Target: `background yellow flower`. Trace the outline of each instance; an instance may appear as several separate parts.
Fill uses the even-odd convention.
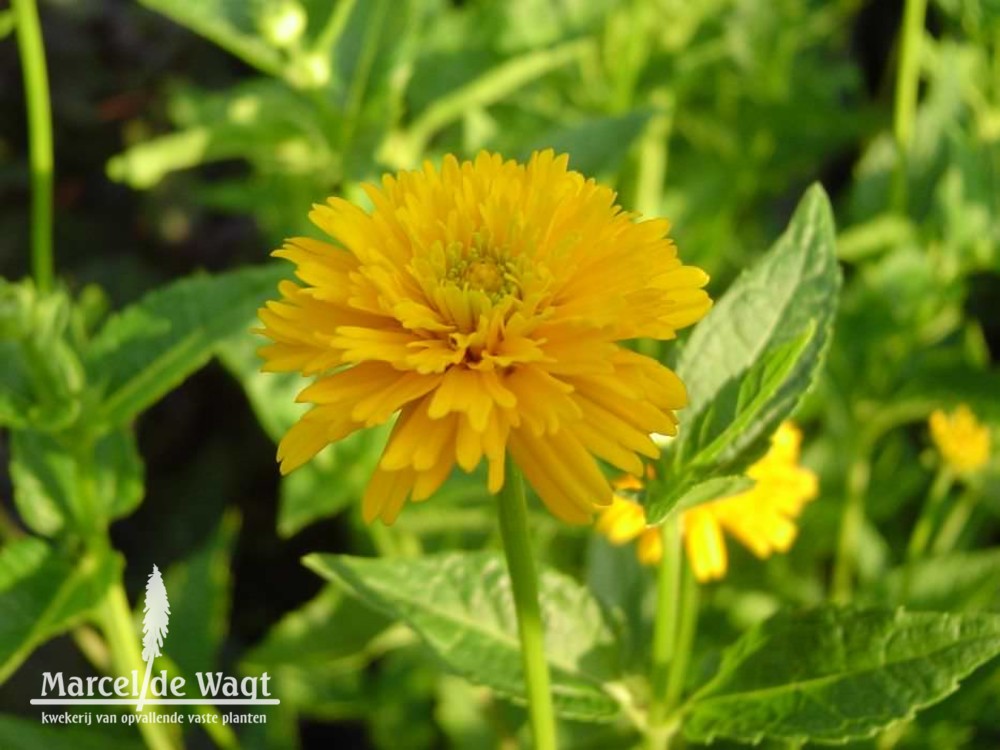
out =
[[[759,558],[764,559],[776,552],[786,552],[798,534],[795,522],[805,504],[816,497],[819,483],[814,472],[798,465],[802,435],[800,430],[790,422],[784,422],[772,436],[769,451],[747,470],[747,476],[756,481],[755,485],[745,492],[699,505],[684,512],[680,521],[689,563],[696,578],[702,582],[722,578],[727,571],[728,558],[723,531],[728,532]],[[611,507],[602,512],[595,527],[617,545],[638,538],[637,553],[641,562],[655,566],[662,557],[662,542],[659,527],[647,527],[642,505],[622,493],[642,487],[633,476],[615,482],[618,492]]]
[[[939,409],[931,414],[929,422],[931,436],[947,465],[955,472],[962,473],[974,471],[985,465],[989,461],[990,445],[990,435],[989,428],[978,421],[969,407],[965,404],[960,404],[950,415]]]
[[[364,518],[393,522],[407,499],[425,500],[444,482],[456,463],[468,472],[487,459],[489,491],[502,488],[507,449],[550,510],[568,522],[589,522],[595,507],[609,504],[612,492],[595,459],[601,458],[627,472],[642,473],[639,455],[659,455],[650,433],[676,434],[675,410],[686,404],[685,387],[671,370],[616,343],[638,337],[669,339],[702,317],[710,307],[704,271],[681,263],[664,220],[644,220],[615,206],[615,193],[568,169],[568,158],[549,151],[534,154],[526,166],[485,152],[467,163],[447,156],[440,171],[432,166],[383,178],[381,187],[364,186],[374,208],[369,213],[337,197],[315,207],[309,217],[338,244],[296,237],[274,254],[294,262],[300,282],[281,283],[282,298],[259,310],[264,332],[274,342],[261,350],[267,369],[319,376],[298,398],[314,405],[279,443],[282,472],[293,471],[329,443],[400,414],[363,501]]]

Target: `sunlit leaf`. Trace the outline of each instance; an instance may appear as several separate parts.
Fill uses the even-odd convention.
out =
[[[1000,653],[1000,615],[974,614],[964,615],[825,607],[816,610],[777,615],[749,632],[725,652],[717,675],[692,697],[684,709],[684,733],[691,740],[705,742],[723,738],[756,743],[765,738],[793,741],[839,742],[872,736],[956,691],[962,678]]]
[[[334,581],[369,604],[413,628],[432,652],[451,670],[517,701],[524,702],[524,681],[515,614],[506,567],[501,557],[492,553],[448,553],[409,560],[371,559],[333,555],[310,555],[304,562],[319,574]],[[611,685],[620,679],[620,659],[614,629],[592,595],[569,578],[547,570],[540,579],[540,599],[545,626],[546,652],[551,670],[553,698],[557,711],[563,716],[592,721],[608,721],[616,719],[620,710]]]

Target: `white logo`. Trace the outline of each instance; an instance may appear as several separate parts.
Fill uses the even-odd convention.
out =
[[[168,597],[158,568],[154,563],[153,570],[147,581],[144,607],[142,659],[146,662],[146,669],[141,693],[135,710],[142,709],[147,694],[154,658],[161,656],[161,648],[168,629],[170,611]]]
[[[280,700],[271,696],[268,673],[240,678],[219,671],[195,673],[199,697],[190,697],[187,678],[177,675],[169,677],[165,668],[154,674],[154,660],[162,655],[163,644],[168,633],[170,606],[163,578],[155,564],[146,584],[143,613],[141,658],[145,663],[144,675],[140,684],[138,670],[132,670],[129,675],[110,676],[67,676],[61,672],[43,672],[40,696],[30,700],[31,705],[45,706],[62,705],[135,706],[136,716],[124,715],[121,723],[134,724],[151,718],[141,712],[145,706],[154,705],[264,706],[280,704]],[[222,723],[261,723],[267,717],[227,713],[222,716]],[[82,722],[68,714],[48,715],[43,712],[42,723],[91,723],[89,713]],[[185,716],[176,712],[172,717],[161,715],[157,723],[184,723]],[[116,714],[99,715],[97,723],[119,723]],[[189,720],[193,723],[204,721],[199,715],[192,715]]]

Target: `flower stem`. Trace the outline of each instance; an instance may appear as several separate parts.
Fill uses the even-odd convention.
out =
[[[101,613],[103,630],[111,651],[112,663],[118,675],[126,676],[145,667],[140,653],[138,634],[133,622],[126,594],[122,583],[118,580],[108,591]],[[177,745],[169,734],[167,726],[154,723],[139,722],[138,727],[147,746],[152,750],[175,750]]]
[[[666,707],[671,710],[679,703],[682,696],[697,628],[699,596],[699,586],[689,566],[684,563],[683,555],[681,555],[682,579],[682,586],[678,629],[673,661],[671,661],[666,695]]]
[[[906,0],[903,21],[900,36],[900,52],[895,91],[893,121],[893,129],[897,152],[897,159],[892,186],[892,207],[899,212],[905,211],[907,202],[907,182],[908,154],[913,134],[919,82],[920,48],[925,22],[927,0]]]
[[[932,547],[933,555],[942,555],[952,551],[957,543],[979,499],[977,494],[974,490],[970,489],[965,491],[954,505],[942,524]]]
[[[640,142],[639,155],[636,176],[636,189],[635,205],[638,211],[648,217],[657,216],[662,213],[662,200],[668,165],[669,149],[675,106],[675,95],[670,89],[663,87],[653,91],[651,101],[659,110],[650,120]]]
[[[678,639],[682,610],[682,555],[679,519],[676,515],[664,523],[661,530],[663,541],[663,556],[658,569],[657,584],[657,605],[655,617],[652,648],[651,695],[649,714],[649,731],[646,745],[652,749],[667,747],[673,731],[667,724],[667,719],[678,689],[670,683],[676,680],[674,665],[678,657]]]
[[[907,562],[912,562],[920,558],[925,554],[933,532],[935,517],[939,508],[946,498],[953,484],[953,475],[948,469],[942,468],[935,477],[908,543],[907,552]]]
[[[44,45],[35,0],[13,0],[12,8],[15,15],[19,52],[22,66],[28,124],[32,196],[31,225],[32,270],[38,289],[44,293],[51,289],[53,278],[52,224],[53,218],[53,144],[49,90]]]
[[[530,721],[536,750],[554,750],[557,746],[554,714],[551,696],[548,665],[545,657],[543,628],[539,606],[537,576],[533,559],[527,522],[527,512],[522,478],[515,464],[508,458],[506,468],[506,482],[497,497],[500,528],[516,608],[526,685]]]

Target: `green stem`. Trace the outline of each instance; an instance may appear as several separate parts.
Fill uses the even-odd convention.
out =
[[[869,451],[863,440],[857,454],[851,465],[848,476],[847,493],[838,542],[833,574],[832,589],[832,598],[839,603],[847,603],[851,597],[855,567],[855,559],[864,518],[865,497],[870,478],[870,466]]]
[[[669,153],[669,142],[672,129],[675,104],[674,93],[665,87],[654,91],[650,97],[651,102],[655,104],[659,110],[650,120],[640,143],[636,180],[635,208],[645,217],[659,216],[662,211],[663,192],[667,173]]]
[[[681,560],[682,572],[682,587],[679,618],[680,619],[673,659],[671,663],[666,695],[666,706],[670,711],[679,704],[682,696],[697,628],[699,599],[699,586],[689,566],[684,563],[683,555]]]
[[[934,555],[946,554],[954,549],[979,499],[978,494],[971,489],[965,491],[954,505],[942,524],[939,532],[932,547],[932,551]]]
[[[896,82],[893,119],[893,129],[898,158],[893,178],[892,193],[893,208],[900,213],[906,211],[907,197],[907,172],[908,154],[913,133],[917,101],[920,66],[920,48],[925,22],[927,0],[906,0],[903,20],[900,36],[900,54]]]
[[[908,543],[906,557],[907,562],[911,563],[924,556],[932,535],[938,510],[946,498],[953,484],[953,475],[948,469],[942,468],[935,477]]]
[[[649,713],[649,729],[646,745],[651,748],[662,748],[667,746],[673,733],[667,722],[671,707],[671,677],[672,667],[676,659],[682,607],[681,599],[682,583],[682,555],[679,519],[676,515],[664,523],[661,530],[663,542],[663,556],[658,569],[657,584],[657,599],[652,646],[651,695]]]
[[[127,676],[134,671],[141,671],[145,667],[139,647],[139,635],[132,618],[131,612],[123,584],[119,580],[109,590],[101,610],[102,624],[106,640],[110,648],[112,663],[118,675]],[[138,727],[147,746],[152,750],[175,750],[178,746],[171,736],[166,725],[141,722]]]
[[[513,461],[508,458],[506,468],[506,481],[497,498],[500,529],[511,582],[522,649],[530,721],[536,750],[554,750],[556,746],[556,727],[551,695],[548,665],[545,657],[543,626],[539,607],[537,577],[533,558],[527,521],[527,512],[522,478]]]
[[[51,289],[54,275],[53,268],[52,229],[53,217],[53,144],[49,90],[44,45],[35,0],[13,0],[12,7],[15,17],[19,51],[22,66],[27,114],[32,197],[31,212],[31,236],[32,270],[38,289],[44,293]]]

